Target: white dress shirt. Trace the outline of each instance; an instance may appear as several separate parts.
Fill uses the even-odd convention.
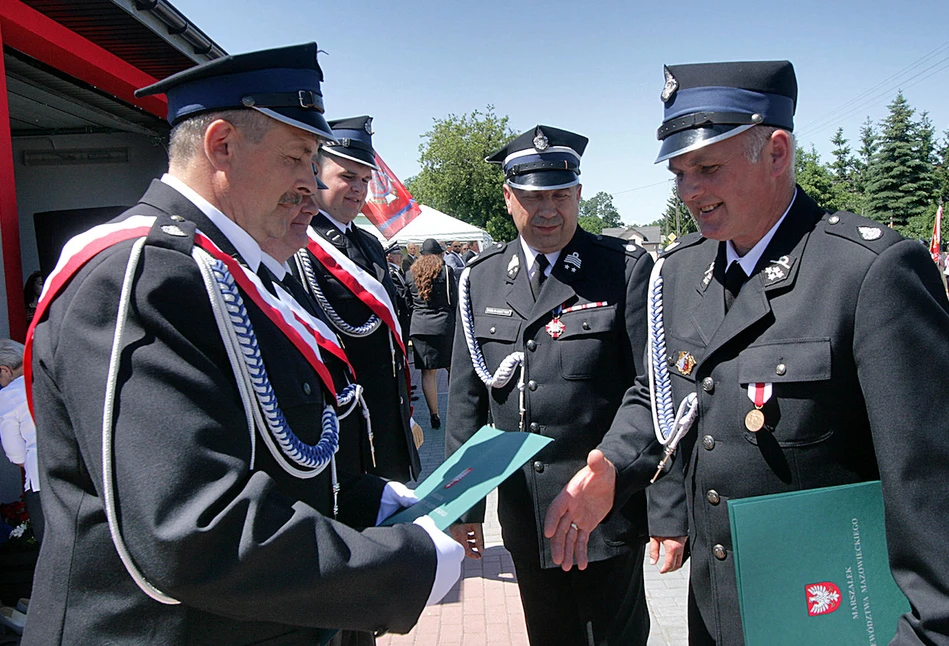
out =
[[[40,490],[36,447],[36,435],[35,426],[27,404],[24,378],[20,375],[0,391],[0,441],[9,460],[16,464],[23,464],[26,476],[24,490],[37,492]]]

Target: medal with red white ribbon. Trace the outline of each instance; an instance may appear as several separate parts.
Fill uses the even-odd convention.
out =
[[[546,324],[545,329],[550,336],[554,339],[559,338],[566,329],[565,324],[560,320],[560,316],[572,312],[599,307],[607,306],[607,301],[599,301],[576,305],[565,309],[559,307],[553,311],[553,315],[551,321]]]
[[[754,404],[755,408],[747,413],[745,417],[745,426],[751,432],[758,432],[764,427],[765,417],[761,409],[764,405],[772,396],[772,383],[748,383],[747,392],[749,398]]]

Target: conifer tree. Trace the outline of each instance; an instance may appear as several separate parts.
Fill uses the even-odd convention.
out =
[[[893,226],[906,235],[916,237],[919,224],[918,216],[924,216],[933,200],[933,167],[929,158],[933,152],[932,128],[925,113],[919,122],[913,120],[914,111],[900,91],[888,108],[891,113],[883,120],[879,148],[871,159],[872,170],[866,187],[868,212],[870,216],[879,221]],[[911,218],[915,224],[910,225]]]

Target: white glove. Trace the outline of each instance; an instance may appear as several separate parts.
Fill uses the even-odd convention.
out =
[[[377,525],[390,516],[402,508],[409,507],[417,503],[419,498],[415,495],[414,490],[410,489],[405,485],[396,481],[388,481],[384,487],[380,501],[376,525]]]
[[[437,555],[436,574],[426,606],[436,604],[449,592],[461,575],[461,565],[465,557],[465,548],[445,533],[437,528],[433,519],[426,514],[414,520],[414,524],[418,525],[427,531],[435,546]]]

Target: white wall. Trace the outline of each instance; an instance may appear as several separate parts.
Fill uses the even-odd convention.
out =
[[[24,279],[39,267],[33,219],[33,213],[55,210],[134,204],[153,178],[159,177],[167,169],[167,156],[164,148],[155,141],[142,135],[119,133],[113,134],[65,135],[34,137],[17,137],[12,140],[19,221],[22,273]],[[23,150],[40,151],[106,148],[128,147],[128,163],[91,164],[48,166],[26,166],[23,162]],[[2,269],[0,265],[0,314],[0,337],[9,336],[7,304]]]

